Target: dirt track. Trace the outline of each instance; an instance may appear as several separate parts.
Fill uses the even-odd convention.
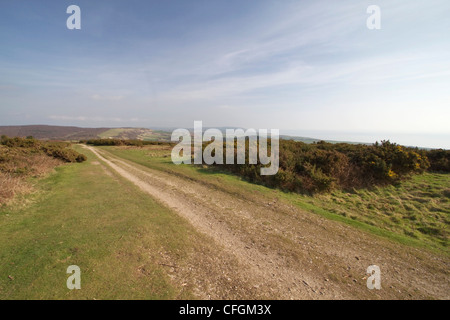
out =
[[[190,284],[201,299],[373,299],[408,299],[429,298],[450,299],[449,260],[421,250],[402,246],[301,210],[281,201],[274,201],[257,195],[243,196],[232,194],[190,179],[148,168],[117,157],[105,151],[90,147],[86,147],[109,167],[185,219],[210,240],[197,256],[193,255],[189,264],[170,271],[175,282]],[[371,265],[378,265],[381,270],[381,290],[369,290],[366,286],[366,268]]]

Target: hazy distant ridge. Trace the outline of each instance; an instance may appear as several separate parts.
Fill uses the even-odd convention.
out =
[[[152,141],[170,141],[171,133],[175,128],[155,128],[151,129],[145,128],[87,128],[71,126],[34,125],[24,125],[22,126],[0,126],[0,135],[6,135],[10,137],[23,137],[32,136],[37,139],[48,140],[81,140],[102,138],[106,139],[110,138],[125,139],[134,139]],[[296,136],[286,135],[280,135],[281,139],[300,141],[307,143],[314,143],[322,140],[316,138]],[[244,129],[235,127],[220,127],[219,130],[224,134],[227,129]],[[331,143],[338,143],[343,141],[324,140]],[[358,142],[346,142],[354,144]],[[203,128],[204,131],[209,128]]]
[[[61,126],[39,125],[25,125],[23,126],[0,126],[0,135],[6,135],[12,137],[18,136],[19,137],[23,137],[32,136],[37,139],[60,140],[76,140],[83,139],[99,137],[97,136],[109,128],[84,128],[69,126]]]

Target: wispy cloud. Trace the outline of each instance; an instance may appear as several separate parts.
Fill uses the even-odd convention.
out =
[[[293,129],[302,126],[319,129],[346,130],[368,128],[374,131],[398,130],[449,131],[443,119],[450,118],[449,110],[450,63],[448,33],[450,21],[446,15],[450,6],[447,0],[412,1],[406,0],[381,0],[377,2],[382,11],[382,29],[375,31],[366,29],[367,7],[373,2],[348,0],[286,1],[281,2],[268,0],[250,1],[229,0],[226,4],[210,1],[206,10],[200,2],[187,5],[144,3],[138,9],[121,2],[111,3],[103,15],[89,14],[101,9],[99,4],[87,1],[83,6],[84,17],[82,32],[69,34],[51,29],[59,20],[41,24],[22,26],[24,19],[16,16],[25,5],[20,2],[12,2],[10,10],[0,12],[2,49],[0,63],[0,105],[3,124],[23,121],[24,117],[13,115],[12,111],[44,121],[113,124],[191,125],[193,120],[202,119],[210,125],[236,125],[246,127],[275,127]],[[36,5],[36,17],[43,10]]]

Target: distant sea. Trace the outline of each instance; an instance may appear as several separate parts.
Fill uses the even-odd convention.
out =
[[[304,137],[326,140],[330,140],[351,142],[372,143],[379,142],[383,140],[389,140],[390,142],[394,142],[401,145],[423,148],[435,148],[450,149],[450,133],[436,134],[402,133],[389,133],[359,132],[326,131],[312,130],[280,130],[280,135],[286,135]]]

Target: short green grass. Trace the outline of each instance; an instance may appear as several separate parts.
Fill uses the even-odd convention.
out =
[[[141,148],[101,147],[113,154],[148,167],[168,172],[172,172],[215,186],[231,193],[250,195],[255,192],[260,193],[269,198],[281,198],[300,208],[360,229],[402,244],[430,249],[442,253],[449,254],[448,247],[448,228],[450,221],[450,180],[448,174],[427,173],[420,175],[416,175],[397,186],[378,187],[371,190],[364,189],[351,192],[335,191],[330,194],[310,196],[284,192],[249,183],[229,173],[199,166],[189,165],[175,165],[171,162],[170,149],[159,146],[150,146]]]
[[[42,180],[36,182],[35,192],[21,199],[28,202],[24,205],[12,205],[0,208],[0,299],[174,299],[193,298],[192,293],[172,282],[160,261],[162,254],[181,262],[192,247],[191,235],[195,232],[188,223],[141,192],[133,185],[117,176],[107,175],[100,165],[92,162],[98,160],[88,150],[81,150],[90,158],[86,163],[65,165],[57,168],[56,172]],[[69,290],[66,286],[67,277],[66,270],[69,265],[78,265],[81,269],[81,290]]]

